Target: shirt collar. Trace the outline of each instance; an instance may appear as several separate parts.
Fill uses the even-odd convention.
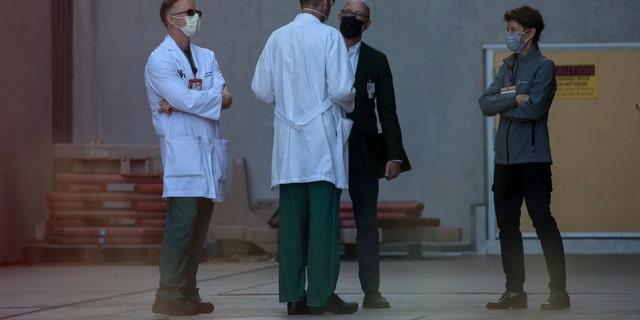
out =
[[[360,41],[348,49],[349,53],[349,56],[352,57],[355,55],[356,57],[359,53],[361,48],[362,42],[363,41]]]

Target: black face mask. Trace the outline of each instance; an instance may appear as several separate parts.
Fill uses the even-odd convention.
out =
[[[344,37],[348,39],[352,39],[357,37],[361,35],[364,22],[360,20],[356,19],[356,16],[350,17],[342,17],[340,25],[340,31]]]

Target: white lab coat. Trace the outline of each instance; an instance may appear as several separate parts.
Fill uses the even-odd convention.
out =
[[[153,124],[159,139],[164,172],[164,183],[163,198],[172,197],[204,197],[220,203],[224,198],[223,183],[226,179],[227,165],[227,141],[219,137],[219,122],[221,110],[222,90],[225,83],[214,54],[211,50],[199,47],[191,44],[190,48],[198,74],[194,75],[186,55],[168,34],[164,40],[150,55],[145,70],[145,81],[148,98],[153,117]],[[160,108],[159,104],[164,98],[178,110],[170,115],[157,112]],[[188,81],[194,78],[202,79],[202,91],[189,90]]]
[[[289,24],[273,32],[266,44],[257,63],[252,83],[252,89],[258,99],[267,103],[275,104],[274,132],[271,187],[275,189],[281,184],[327,181],[342,189],[348,189],[348,136],[353,122],[345,117],[345,113],[354,110],[353,100],[355,95],[353,72],[344,40],[339,31],[334,28],[323,24],[313,15],[301,13]]]

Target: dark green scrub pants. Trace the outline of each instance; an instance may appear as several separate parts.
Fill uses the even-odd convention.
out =
[[[339,210],[341,189],[336,188],[334,184],[326,181],[319,181],[310,183],[280,184],[279,235],[279,302],[292,302],[306,299],[307,306],[324,307],[335,290],[339,273],[340,263],[339,251],[340,247],[340,237]],[[305,284],[307,288],[305,293]]]
[[[214,204],[211,199],[191,197],[168,197],[169,206],[167,212],[159,266],[160,274],[160,284],[156,296],[162,299],[171,300],[185,298],[191,301],[196,301],[200,299],[196,283],[196,276],[208,230]]]

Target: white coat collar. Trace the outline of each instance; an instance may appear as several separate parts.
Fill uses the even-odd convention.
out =
[[[298,21],[315,22],[322,23],[318,18],[313,15],[309,13],[305,13],[303,12],[304,13],[300,13],[295,17],[294,21]]]
[[[189,62],[186,56],[182,50],[175,41],[170,35],[167,35],[161,45],[164,48],[175,58],[179,61],[183,68],[185,73],[190,74],[191,72],[191,67]],[[196,60],[196,54],[194,49],[194,45],[190,42],[190,49],[194,60]]]

